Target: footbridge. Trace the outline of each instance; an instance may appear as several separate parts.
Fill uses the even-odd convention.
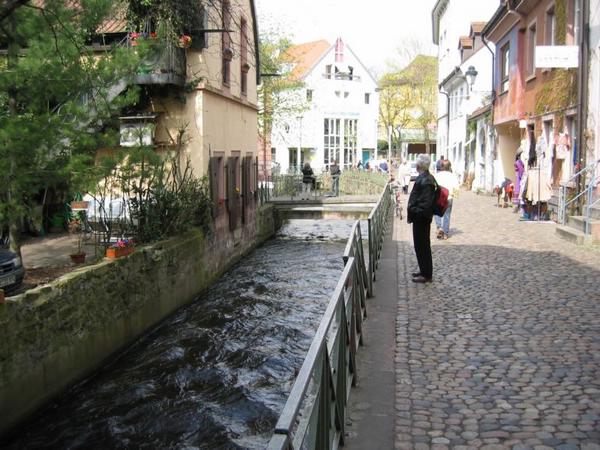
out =
[[[379,201],[382,191],[387,183],[387,176],[375,173],[359,172],[344,172],[340,179],[340,193],[336,196],[331,189],[331,178],[326,174],[319,175],[316,179],[309,199],[302,199],[302,179],[300,175],[283,175],[271,177],[264,190],[265,201],[273,204],[280,219],[284,220],[293,219],[337,219],[346,220],[367,219]]]

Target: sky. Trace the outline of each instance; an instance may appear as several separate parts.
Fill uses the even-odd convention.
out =
[[[324,39],[333,44],[339,35],[351,47],[361,61],[376,75],[383,74],[390,62],[402,67],[408,63],[407,58],[397,51],[397,48],[410,48],[420,47],[421,53],[435,54],[431,32],[431,12],[436,0],[272,0],[255,0],[259,24],[259,32],[272,29],[277,29],[289,37],[295,43],[301,43]]]

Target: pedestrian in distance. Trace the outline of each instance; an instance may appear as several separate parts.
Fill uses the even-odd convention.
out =
[[[427,283],[432,281],[433,269],[430,238],[431,225],[433,214],[433,209],[436,183],[434,177],[430,174],[429,169],[431,161],[429,155],[421,154],[417,156],[416,167],[418,174],[408,200],[407,211],[407,219],[408,223],[412,223],[413,237],[413,241],[419,269],[419,271],[412,274],[412,281],[418,283]]]
[[[448,205],[443,217],[434,216],[437,229],[437,239],[448,239],[449,235],[451,215],[453,203],[453,198],[457,195],[459,188],[458,178],[452,173],[450,161],[446,160],[442,164],[441,171],[437,172],[435,176],[435,179],[438,185],[448,189]]]
[[[436,162],[436,172],[440,172],[442,169],[442,165],[445,160],[444,156],[442,154],[439,159]]]
[[[332,177],[332,191],[334,196],[339,196],[339,181],[341,173],[341,171],[335,160],[333,160],[331,165],[330,168],[330,173]]]
[[[302,193],[301,200],[309,200],[311,193],[311,189],[313,185],[314,177],[314,173],[311,167],[309,162],[306,162],[303,167],[302,172],[303,176],[302,183]]]
[[[407,161],[403,160],[398,168],[397,177],[398,182],[402,188],[402,192],[405,194],[408,194],[408,189],[410,181],[410,167]]]

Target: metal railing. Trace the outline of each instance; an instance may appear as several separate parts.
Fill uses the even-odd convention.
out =
[[[372,284],[376,279],[376,273],[386,231],[392,203],[391,198],[391,189],[389,184],[387,184],[376,205],[369,215],[368,220],[369,265],[369,292],[372,297],[373,289]]]
[[[360,221],[356,221],[346,245],[343,257],[345,264],[344,269],[322,319],[279,419],[267,448],[271,450],[317,449],[322,450],[335,449],[344,444],[347,408],[351,387],[356,385],[358,378],[356,356],[358,347],[363,344],[362,324],[367,314],[366,296],[372,295],[372,282],[378,261],[371,262],[380,256],[390,205],[389,186],[386,186],[369,220],[369,237],[373,236],[377,241],[369,255],[369,272],[366,268]]]
[[[598,170],[600,166],[600,159],[584,168],[575,174],[564,184],[560,186],[559,195],[558,222],[563,225],[567,224],[568,216],[567,212],[569,208],[574,209],[579,201],[585,197],[585,204],[582,211],[584,218],[584,232],[587,236],[591,232],[590,228],[591,212],[593,207],[600,203],[600,198],[594,198],[594,191],[599,181],[598,176]],[[567,189],[571,186],[576,186],[582,183],[586,188],[569,198],[567,198]]]
[[[388,175],[353,170],[341,172],[340,181],[340,191],[345,194],[350,195],[374,195],[380,193],[385,187],[389,179]],[[289,197],[292,199],[300,195],[302,188],[302,180],[303,176],[300,174],[279,174],[269,176],[266,180],[260,182],[262,187],[266,192],[265,196],[269,199],[274,198]],[[332,182],[331,175],[326,172],[315,174],[316,182],[316,188],[312,193],[319,194],[327,193],[331,191]]]

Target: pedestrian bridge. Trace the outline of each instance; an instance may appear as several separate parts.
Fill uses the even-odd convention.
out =
[[[374,173],[355,171],[345,171],[340,178],[340,195],[336,196],[328,189],[331,185],[331,179],[326,173],[316,176],[315,188],[312,192],[309,200],[301,200],[302,184],[302,175],[279,175],[270,177],[268,181],[264,183],[261,192],[262,200],[273,204],[280,219],[284,220],[295,219],[332,219],[353,220],[366,219],[375,207],[388,180],[386,175]]]
[[[352,220],[367,219],[370,213],[376,205],[378,200],[378,196],[370,195],[356,196],[358,195],[345,195],[337,197],[314,197],[309,200],[300,200],[297,198],[280,198],[271,200],[279,217],[283,220],[296,219],[331,219]]]

